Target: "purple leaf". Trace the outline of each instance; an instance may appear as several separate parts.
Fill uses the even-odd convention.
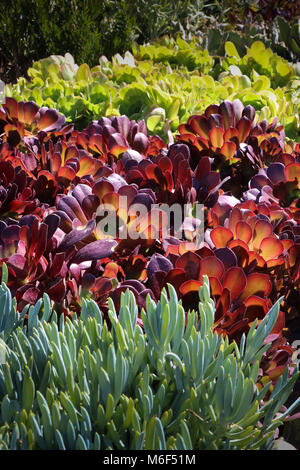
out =
[[[70,262],[79,264],[82,262],[87,261],[98,260],[106,258],[111,256],[117,243],[115,240],[106,239],[102,240],[98,240],[87,245],[78,251],[75,255]]]

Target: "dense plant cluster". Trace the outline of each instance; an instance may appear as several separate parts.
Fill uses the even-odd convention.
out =
[[[256,41],[239,53],[233,42],[225,41],[225,51],[216,64],[213,56],[201,46],[199,37],[185,41],[178,36],[177,38],[164,37],[148,45],[134,46],[131,53],[126,52],[124,57],[117,53],[110,62],[104,55],[99,60],[100,64],[90,68],[87,64],[77,65],[71,55],[67,53],[63,56],[52,56],[34,63],[28,70],[29,79],[19,78],[16,84],[6,86],[6,96],[27,101],[33,100],[40,106],[46,106],[55,108],[66,116],[67,120],[74,123],[78,129],[86,128],[92,119],[99,119],[99,116],[126,115],[132,120],[144,119],[151,134],[158,134],[163,138],[169,130],[175,132],[179,124],[187,120],[191,114],[201,113],[212,103],[220,103],[224,100],[240,99],[244,105],[253,105],[257,111],[261,120],[277,117],[285,127],[286,136],[299,141],[299,71],[297,67],[273,52],[260,41]]]
[[[122,295],[119,312],[110,300],[108,315],[112,326],[109,330],[95,301],[87,299],[83,302],[80,317],[57,322],[57,314],[52,309],[47,295],[27,311],[27,322],[24,326],[25,311],[19,316],[16,310],[16,303],[5,283],[6,269],[0,289],[0,347],[5,350],[6,362],[0,366],[0,448],[16,450],[66,450],[202,450],[272,449],[279,427],[297,404],[297,400],[288,410],[283,406],[299,374],[295,369],[290,379],[287,368],[271,392],[269,383],[260,390],[256,385],[260,360],[270,348],[268,340],[279,312],[279,303],[274,306],[259,325],[255,321],[246,339],[244,335],[239,346],[213,333],[215,303],[209,298],[209,283],[206,277],[199,290],[200,300],[197,311],[189,312],[187,317],[174,289],[163,290],[157,303],[148,297],[142,316],[144,332],[138,322],[138,307],[134,295],[128,291]]]
[[[119,309],[121,292],[129,288],[133,292],[140,309],[145,308],[147,294],[157,301],[163,288],[169,284],[173,285],[186,311],[197,307],[195,295],[202,283],[203,274],[209,277],[211,292],[216,306],[215,331],[239,343],[243,333],[247,333],[256,318],[262,320],[274,302],[284,295],[279,315],[273,330],[273,345],[262,366],[265,380],[276,381],[290,361],[293,350],[286,341],[283,331],[287,328],[290,339],[299,329],[299,215],[299,144],[285,139],[284,128],[276,122],[259,121],[252,105],[244,106],[238,99],[207,107],[203,114],[192,115],[167,144],[159,136],[148,136],[145,121],[130,120],[126,116],[102,117],[81,131],[74,129],[58,111],[30,102],[18,102],[12,98],[7,98],[0,111],[0,128],[1,214],[0,237],[1,263],[6,262],[9,270],[8,286],[16,297],[18,309],[22,309],[28,304],[35,305],[45,291],[55,304],[58,313],[71,316],[82,308],[82,296],[89,292],[105,314],[109,295]],[[200,249],[188,237],[184,240],[177,238],[175,227],[171,225],[168,236],[163,235],[160,224],[151,226],[147,218],[139,226],[140,239],[122,238],[119,231],[113,238],[101,230],[97,210],[101,204],[109,204],[118,218],[118,227],[131,227],[137,218],[130,208],[141,202],[149,211],[153,204],[204,204],[205,236],[204,244]],[[120,206],[121,195],[127,197],[127,207]]]

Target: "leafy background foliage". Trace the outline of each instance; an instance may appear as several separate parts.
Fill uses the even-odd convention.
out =
[[[8,0],[0,4],[0,69],[1,77],[5,82],[15,81],[18,76],[25,75],[32,62],[49,55],[71,53],[77,63],[87,63],[91,66],[97,65],[99,57],[103,54],[109,57],[118,52],[123,53],[130,48],[133,40],[141,44],[155,39],[162,35],[180,32],[186,37],[199,34],[205,42],[208,36],[210,52],[220,53],[220,48],[226,39],[226,30],[234,30],[229,38],[241,43],[241,29],[245,38],[243,48],[254,38],[267,41],[266,45],[272,45],[278,53],[289,59],[296,60],[299,55],[299,26],[295,20],[299,14],[299,2],[280,1],[276,2],[257,1],[207,0],[163,0],[159,3],[155,0],[126,1],[102,0],[36,0]],[[225,39],[220,40],[220,33],[224,29]]]

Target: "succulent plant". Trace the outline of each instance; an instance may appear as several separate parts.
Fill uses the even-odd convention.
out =
[[[5,361],[0,366],[0,445],[1,449],[82,450],[143,450],[250,449],[272,449],[275,442],[276,430],[297,404],[299,399],[288,410],[282,408],[299,374],[295,369],[289,378],[287,369],[271,392],[270,383],[260,389],[255,385],[259,370],[259,362],[270,346],[266,341],[276,321],[280,304],[275,304],[261,323],[254,322],[247,339],[243,336],[241,346],[231,343],[211,331],[214,321],[214,304],[209,295],[209,284],[205,277],[200,292],[199,312],[189,312],[186,322],[182,305],[171,286],[162,291],[158,304],[148,298],[142,315],[144,332],[138,323],[138,310],[134,295],[127,290],[122,296],[119,313],[115,309],[113,302],[109,303],[109,316],[112,327],[110,332],[95,301],[84,298],[80,317],[58,322],[47,294],[27,311],[27,320],[24,326],[25,311],[20,316],[16,311],[16,304],[5,284],[8,273],[4,270],[0,293],[0,337]]]

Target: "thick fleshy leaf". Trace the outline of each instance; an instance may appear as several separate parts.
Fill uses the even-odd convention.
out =
[[[253,248],[258,251],[261,243],[264,238],[266,238],[270,237],[273,233],[273,228],[271,223],[264,220],[258,220],[254,227],[253,234]]]
[[[75,178],[76,177],[76,173],[73,169],[68,166],[63,166],[65,167],[61,167],[58,172],[57,177],[60,181],[64,181],[64,180],[72,182]]]
[[[238,139],[239,133],[237,129],[233,127],[229,127],[226,131],[224,135],[224,142],[238,142]]]
[[[251,126],[251,121],[246,117],[242,117],[236,126],[239,133],[239,142],[245,142],[250,132]]]
[[[15,99],[10,97],[6,97],[4,105],[4,108],[7,110],[10,117],[11,118],[18,118],[18,103]]]
[[[227,288],[223,288],[222,292],[219,299],[218,300],[216,306],[215,320],[216,322],[221,319],[225,312],[227,312],[230,307],[231,299],[230,293],[228,289]]]
[[[183,255],[185,253],[189,251],[195,251],[197,250],[197,246],[192,242],[180,242],[180,243],[178,246],[178,251],[179,255]],[[202,254],[198,253],[196,253],[200,255],[199,256],[203,257]],[[213,254],[212,251],[211,254]]]
[[[49,132],[52,130],[60,128],[65,122],[65,117],[57,112],[56,110],[52,109],[46,109],[42,114],[41,112],[43,108],[40,109],[41,116],[37,124],[39,130],[43,130],[45,132]]]
[[[24,102],[26,103],[20,102],[18,104],[18,117],[19,121],[28,125],[31,125],[33,121],[35,116],[39,110],[39,106],[34,102],[32,101],[28,101],[30,102]]]
[[[216,114],[220,112],[220,107],[218,105],[214,104],[211,105],[210,105],[206,108],[205,113],[205,115],[208,119],[212,114]]]
[[[87,196],[86,196],[82,202],[82,208],[84,212],[89,219],[92,219],[98,208],[100,203],[99,199],[95,194],[91,194]]]
[[[148,277],[150,277],[157,271],[162,271],[166,273],[168,273],[173,267],[172,263],[165,257],[159,254],[154,254],[151,258],[147,267],[147,271]]]
[[[86,156],[80,159],[80,168],[78,172],[77,171],[77,176],[81,177],[86,175],[90,175],[93,174],[95,167],[95,159],[91,157]]]
[[[222,115],[218,113],[212,113],[209,117],[208,121],[211,128],[217,127],[224,128],[224,124]]]
[[[28,268],[27,262],[25,257],[20,254],[15,254],[11,256],[10,256],[7,262],[8,266],[13,269],[17,276],[22,278],[25,274]]]
[[[268,268],[276,267],[277,266],[284,265],[285,263],[285,259],[286,258],[282,257],[278,259],[272,259],[267,261],[267,263],[266,263]]]
[[[218,258],[214,257],[206,257],[201,260],[200,267],[199,279],[203,279],[202,278],[203,275],[207,275],[209,277],[214,277],[218,279],[219,281],[222,277],[224,272],[224,266],[223,264]]]
[[[9,161],[1,160],[0,161],[0,176],[2,180],[4,180],[6,185],[7,185],[13,181],[15,177],[15,171],[12,165]]]
[[[46,250],[48,235],[48,225],[44,223],[41,223],[38,233],[38,239],[35,247],[34,254],[34,258],[33,262],[36,264],[45,251]]]
[[[236,237],[241,240],[247,244],[248,244],[252,237],[252,232],[251,227],[247,223],[243,221],[240,221],[236,224],[235,229],[236,233]]]
[[[262,319],[267,313],[269,309],[266,300],[260,297],[254,295],[250,295],[244,302],[247,308],[246,311],[246,315],[248,319],[249,323],[254,321],[257,317],[257,319]]]
[[[32,305],[35,305],[40,294],[40,292],[38,288],[34,287],[29,287],[25,292],[22,297],[22,300]]]
[[[48,291],[46,291],[50,298],[52,300],[55,302],[60,302],[64,299],[66,292],[66,288],[64,279],[59,279],[58,281],[54,283],[51,287],[46,290]]]
[[[90,186],[89,186],[85,184],[78,184],[72,189],[71,193],[77,200],[79,204],[82,204],[84,199],[89,195],[91,195],[91,191],[92,193]]]
[[[241,210],[235,207],[230,211],[229,220],[229,224],[228,228],[232,231],[232,233],[236,235],[236,233],[235,228],[237,223],[242,220],[242,214]]]
[[[227,269],[237,265],[237,258],[235,254],[232,250],[227,247],[223,248],[215,249],[214,253],[217,258],[221,260],[226,270]]]
[[[220,153],[225,156],[227,160],[231,160],[234,156],[236,151],[236,144],[233,142],[224,142],[220,150]]]
[[[195,178],[200,181],[210,172],[211,168],[210,160],[209,157],[202,157],[197,167],[195,173]]]
[[[52,262],[49,272],[49,276],[50,276],[55,279],[55,278],[59,277],[64,264],[65,254],[63,253],[56,253]]]
[[[59,200],[58,207],[58,211],[63,211],[69,216],[71,220],[78,218],[81,222],[83,224],[87,223],[87,220],[85,215],[77,200],[72,196],[65,196]]]
[[[182,269],[186,272],[186,277],[190,279],[199,279],[200,267],[201,259],[196,253],[190,252],[185,252],[176,262],[176,268]]]
[[[210,141],[213,147],[220,148],[223,146],[224,140],[224,132],[222,128],[220,127],[214,127],[209,133],[209,135]]]
[[[65,236],[60,244],[58,248],[58,252],[60,252],[65,251],[68,247],[73,246],[74,246],[79,242],[83,240],[89,236],[94,230],[96,226],[96,224],[95,220],[91,220],[84,226],[79,226],[77,227],[67,234]]]
[[[215,277],[209,277],[210,287],[210,291],[212,296],[215,297],[219,297],[221,296],[223,292],[223,288],[221,284],[220,280]]]
[[[285,327],[285,315],[283,311],[279,311],[279,314],[275,325],[270,334],[278,334],[282,335],[282,333]]]
[[[114,187],[113,184],[108,181],[101,178],[101,179],[96,181],[93,187],[93,193],[97,195],[100,201],[102,201],[103,196],[107,193],[113,192],[114,191]]]
[[[119,271],[119,267],[117,263],[113,262],[109,262],[105,267],[105,269],[103,275],[105,277],[112,279],[116,278]]]
[[[202,281],[198,280],[189,280],[185,282],[180,286],[180,292],[182,295],[186,295],[193,292],[197,292],[198,294],[199,289],[202,285]]]
[[[111,193],[104,194],[102,200],[105,205],[107,204],[108,205],[114,207],[116,211],[118,211],[119,205],[119,199],[120,199],[119,195],[113,192],[109,192]]]
[[[149,145],[149,140],[147,136],[143,133],[139,132],[135,134],[134,140],[132,146],[132,148],[142,154],[145,154]]]
[[[91,149],[91,150],[101,154],[101,155],[106,153],[107,152],[107,148],[103,136],[99,134],[93,134],[89,140],[88,143],[88,148]]]
[[[167,157],[163,157],[159,160],[158,164],[162,171],[168,171],[172,173],[173,168],[172,161]]]
[[[254,263],[255,263],[256,266],[260,268],[265,268],[266,266],[266,262],[263,257],[256,252],[254,251],[249,251],[249,257],[248,262],[249,264]]]
[[[272,287],[271,283],[270,278],[267,274],[259,273],[250,273],[247,278],[247,284],[245,289],[241,297],[241,300],[245,300],[250,296],[254,295],[262,297],[266,297],[270,294]]]
[[[231,102],[227,100],[226,100],[222,102],[219,107],[219,111],[223,118],[224,125],[224,129],[226,130],[234,125],[233,111],[233,107]]]
[[[239,267],[232,267],[225,272],[223,282],[223,286],[229,290],[231,297],[232,300],[236,299],[243,291],[245,288],[247,283],[247,279],[245,274],[243,270]]]
[[[241,119],[244,106],[240,100],[239,99],[235,99],[232,103],[234,114],[234,118],[233,127],[236,127],[237,124],[240,119]]]
[[[224,227],[220,226],[221,227],[217,227],[211,231],[210,235],[211,239],[214,244],[216,248],[221,248],[226,247],[229,241],[232,240],[233,236],[232,232],[228,229]]]
[[[242,116],[248,117],[247,118],[252,122],[255,118],[256,112],[254,107],[250,105],[248,105],[243,109]]]
[[[166,287],[168,283],[173,285],[178,292],[180,288],[180,287],[185,281],[186,278],[185,273],[183,269],[175,268],[176,269],[171,269],[165,277],[164,280],[164,284]]]
[[[90,243],[78,251],[72,259],[71,262],[74,263],[79,264],[85,261],[99,260],[110,257],[113,253],[115,247],[116,247],[117,243],[115,240],[105,239],[103,240],[98,240],[94,242]]]
[[[194,141],[192,142],[200,152],[206,151],[205,152],[209,151],[210,146],[209,145],[209,141],[201,137],[196,137]]]
[[[267,261],[275,258],[276,259],[283,253],[284,249],[283,245],[282,244],[278,239],[270,237],[268,237],[263,239],[260,245],[259,249],[261,253],[261,256]]]
[[[295,163],[297,162],[293,163],[292,163],[286,166],[285,171],[286,177],[288,181],[292,181],[297,180],[298,182],[298,187],[300,187],[300,163]]]
[[[120,134],[116,133],[109,136],[109,147],[110,151],[113,155],[117,157],[122,153],[127,150],[128,146],[128,144],[125,138]]]
[[[285,167],[283,164],[279,163],[272,163],[267,169],[267,174],[268,178],[272,181],[273,184],[276,184],[282,181],[285,181]]]
[[[58,228],[59,226],[60,221],[60,217],[58,215],[54,214],[50,214],[44,219],[44,223],[47,224],[48,228],[48,232],[47,233],[48,237],[48,241],[50,240]]]
[[[191,116],[188,121],[188,126],[189,124],[191,128],[194,133],[205,139],[209,139],[210,126],[209,125],[207,118],[204,116]]]

